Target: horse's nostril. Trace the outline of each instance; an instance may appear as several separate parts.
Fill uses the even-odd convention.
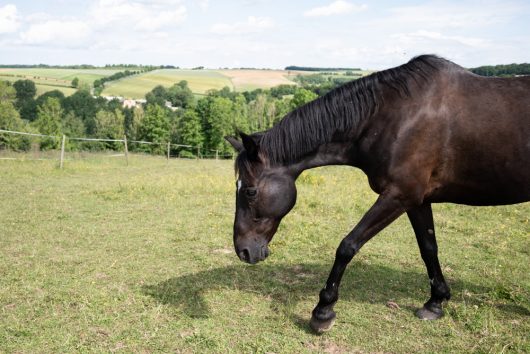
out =
[[[250,255],[249,250],[245,248],[238,254],[239,257],[242,261],[249,262],[250,259]]]

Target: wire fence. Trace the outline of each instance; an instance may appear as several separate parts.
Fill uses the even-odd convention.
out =
[[[113,149],[110,150],[114,153],[106,156],[113,157],[124,157],[127,165],[129,164],[129,156],[131,148],[134,152],[149,153],[149,149],[142,149],[141,146],[157,146],[158,155],[164,155],[168,161],[172,158],[223,159],[233,159],[235,154],[222,154],[219,150],[203,149],[199,146],[195,146],[168,142],[154,142],[135,140],[128,140],[126,136],[121,139],[89,138],[83,137],[70,137],[65,135],[59,136],[15,131],[0,129],[0,134],[4,134],[52,139],[60,144],[60,151],[55,153],[51,152],[42,157],[38,148],[39,154],[31,160],[42,160],[57,159],[59,162],[59,167],[62,169],[64,165],[67,142],[71,141],[75,142],[90,143],[113,143]],[[13,160],[18,158],[8,157],[0,157],[0,160]],[[115,153],[123,148],[123,153]],[[82,148],[74,152],[82,152]]]

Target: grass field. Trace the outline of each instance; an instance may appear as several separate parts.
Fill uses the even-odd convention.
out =
[[[332,331],[318,337],[311,333],[307,322],[328,272],[339,240],[353,227],[375,198],[361,172],[342,167],[327,167],[306,172],[297,180],[299,202],[282,224],[271,245],[271,256],[263,263],[253,266],[241,263],[234,254],[231,237],[235,186],[231,161],[181,160],[132,156],[128,168],[121,159],[97,157],[67,161],[64,170],[57,170],[55,161],[0,161],[0,352],[167,352],[200,353],[238,352],[311,353],[375,352],[396,353],[489,353],[530,352],[530,275],[528,268],[530,253],[530,204],[476,208],[446,204],[434,206],[442,266],[454,297],[446,307],[446,316],[434,323],[417,320],[412,312],[428,298],[428,279],[408,221],[403,216],[366,245],[347,268],[337,309],[338,319]],[[386,307],[388,301],[394,301],[400,308]]]
[[[91,85],[97,79],[114,74],[120,70],[113,69],[68,69],[46,68],[2,68],[0,71],[0,80],[13,81],[24,79],[29,79],[35,82],[37,89],[37,96],[48,91],[57,89],[61,91],[66,95],[71,95],[77,90],[71,87],[72,80],[76,77],[82,82],[85,82]]]
[[[279,70],[195,70],[173,69],[163,69],[109,83],[103,92],[103,95],[121,96],[131,98],[143,98],[145,94],[158,85],[169,87],[182,80],[188,81],[189,86],[193,93],[201,95],[212,89],[221,89],[226,86],[233,90],[240,92],[260,88],[268,88],[283,84],[288,84],[295,85],[296,83],[290,80],[288,72]]]
[[[124,78],[120,80],[108,82],[102,94],[106,96],[118,96],[138,99],[142,98],[157,85],[169,87],[182,80],[188,81],[189,87],[195,95],[203,95],[210,89],[221,89],[226,86],[238,92],[248,91],[260,88],[266,89],[283,84],[297,85],[293,80],[296,75],[307,75],[316,74],[312,72],[287,71],[279,70],[238,70],[234,69],[228,70],[197,70],[175,69],[161,69]],[[0,80],[14,81],[22,79],[29,79],[35,82],[38,96],[47,91],[58,89],[66,95],[72,95],[76,90],[70,86],[72,81],[76,76],[81,81],[91,84],[97,79],[111,75],[120,70],[112,69],[59,69],[29,68],[19,69],[2,68],[0,72]],[[359,71],[359,74],[366,75],[369,71]],[[358,77],[350,77],[354,79]]]
[[[251,91],[258,88],[269,88],[283,84],[292,85],[297,84],[291,79],[296,75],[300,74],[304,75],[308,73],[304,72],[300,72],[277,70],[219,70],[220,73],[230,78],[235,90],[239,92],[247,91]]]
[[[211,89],[221,89],[226,86],[234,88],[229,78],[216,71],[210,70],[191,70],[169,69],[157,70],[111,82],[106,85],[103,95],[120,96],[131,98],[144,98],[146,93],[152,90],[155,86],[160,85],[168,87],[183,80],[188,81],[188,84],[193,93],[202,94]]]

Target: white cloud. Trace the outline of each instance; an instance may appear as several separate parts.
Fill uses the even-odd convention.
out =
[[[186,17],[186,8],[183,6],[179,6],[175,10],[167,12],[163,12],[147,17],[140,19],[138,24],[134,27],[140,30],[153,31],[157,30],[164,27],[169,26],[176,25],[182,22]]]
[[[489,42],[485,39],[472,37],[460,36],[452,36],[444,35],[438,32],[420,30],[410,33],[391,35],[402,43],[412,46],[422,43],[432,43],[433,47],[444,42],[448,44],[454,44],[477,48],[483,48],[488,46]]]
[[[346,1],[338,0],[328,5],[320,7],[313,8],[304,12],[304,17],[317,17],[346,14],[353,12],[359,12],[364,10],[367,8],[367,4],[359,5],[352,4]]]
[[[92,8],[89,15],[98,26],[110,26],[114,27],[118,26],[129,29],[131,28],[143,31],[156,31],[164,27],[178,25],[186,19],[187,13],[186,7],[177,0],[136,1],[118,0],[99,0]]]
[[[48,44],[60,46],[78,46],[80,42],[86,40],[90,34],[90,27],[85,22],[73,20],[67,21],[52,20],[44,22],[33,24],[25,31],[20,34],[23,43],[33,45]]]
[[[238,22],[233,24],[229,24],[221,23],[213,25],[210,30],[212,33],[223,34],[240,34],[261,32],[264,30],[269,29],[274,27],[274,22],[271,18],[267,17],[261,17],[249,16],[246,22]]]
[[[18,29],[19,25],[16,5],[8,4],[0,8],[0,34],[5,33],[10,33],[14,32]]]
[[[199,0],[198,3],[198,4],[201,9],[201,10],[206,11],[209,7],[209,0]]]
[[[507,2],[500,2],[490,1],[481,6],[476,6],[470,7],[469,3],[464,2],[460,3],[432,2],[424,4],[413,6],[398,7],[390,10],[392,14],[391,21],[408,25],[412,24],[428,28],[465,28],[486,26],[509,22],[513,16],[518,14],[521,9],[520,5]]]

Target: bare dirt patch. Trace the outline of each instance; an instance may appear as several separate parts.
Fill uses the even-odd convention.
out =
[[[235,69],[233,70],[221,70],[220,73],[229,77],[238,91],[252,87],[263,87],[268,88],[284,84],[291,85],[295,85],[296,83],[287,77],[295,72],[290,72],[282,70],[241,70]]]

